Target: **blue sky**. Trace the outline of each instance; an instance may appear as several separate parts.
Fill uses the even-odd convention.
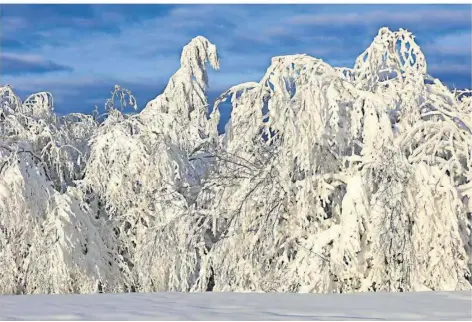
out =
[[[287,54],[304,53],[320,58],[333,65],[352,67],[356,58],[370,43],[380,27],[386,26],[392,29],[405,28],[414,33],[427,58],[429,73],[452,86],[460,88],[471,87],[471,5],[198,5],[93,5],[1,5],[0,10],[0,84],[11,84],[23,99],[30,93],[46,90],[54,94],[56,112],[90,112],[96,104],[101,107],[116,83],[131,90],[136,96],[140,107],[162,92],[170,76],[178,69],[181,48],[197,35],[203,35],[216,45],[220,54],[221,70],[210,74],[210,99],[229,87],[242,82],[260,80],[270,63],[270,57]]]

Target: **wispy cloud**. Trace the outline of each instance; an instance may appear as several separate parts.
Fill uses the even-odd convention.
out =
[[[467,32],[453,33],[442,36],[437,37],[434,41],[426,46],[427,51],[435,51],[445,55],[464,56],[470,56],[472,49],[472,30]]]
[[[387,25],[392,23],[399,24],[414,24],[424,27],[440,24],[447,27],[456,26],[463,26],[470,23],[471,17],[471,10],[463,10],[466,8],[459,8],[456,10],[446,9],[427,10],[378,10],[363,12],[358,12],[348,13],[344,12],[324,14],[311,14],[295,15],[286,19],[286,23],[300,25],[322,25],[331,24],[354,25],[383,24]]]
[[[30,24],[28,20],[23,17],[19,16],[6,16],[0,12],[0,16],[1,20],[0,25],[2,29],[2,33],[5,35],[6,34],[17,32],[22,30],[30,26]]]
[[[58,64],[50,60],[47,60],[39,56],[10,53],[0,53],[0,73],[3,75],[44,74],[46,73],[62,71],[73,71],[72,67]]]
[[[444,63],[442,64],[430,64],[428,67],[428,71],[433,74],[436,74],[447,73],[459,76],[470,76],[471,71],[470,69],[470,65],[468,66],[464,64],[448,63]]]

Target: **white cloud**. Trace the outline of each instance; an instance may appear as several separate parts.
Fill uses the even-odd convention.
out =
[[[437,37],[432,43],[425,45],[425,50],[432,53],[434,51],[444,54],[449,55],[466,56],[470,56],[472,51],[472,32],[462,32],[460,33],[448,34],[443,36]]]
[[[28,20],[22,17],[16,16],[9,16],[1,15],[1,20],[0,24],[2,31],[2,33],[6,34],[9,33],[16,32],[23,29],[28,27],[30,25]]]
[[[410,11],[404,10],[386,10],[382,11],[378,10],[355,13],[345,13],[345,12],[325,14],[326,13],[293,15],[284,20],[289,24],[302,25],[334,25],[338,24],[343,25],[358,25],[381,24],[387,24],[391,23],[404,24],[418,23],[424,26],[441,24],[446,25],[470,24],[471,18],[471,10],[444,10],[435,9],[433,10],[414,10]]]
[[[439,64],[432,64],[428,65],[428,72],[432,73],[433,74],[438,74],[445,73],[454,74],[460,76],[470,76],[471,72],[470,65],[451,63],[443,63]]]

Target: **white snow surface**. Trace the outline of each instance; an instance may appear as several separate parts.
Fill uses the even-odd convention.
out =
[[[472,291],[457,291],[453,292],[370,293],[342,294],[237,293],[179,293],[175,292],[155,293],[73,295],[34,295],[0,296],[0,320],[468,320],[472,320]]]

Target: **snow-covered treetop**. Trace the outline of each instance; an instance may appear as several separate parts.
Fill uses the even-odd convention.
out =
[[[395,79],[401,82],[405,79],[418,76],[422,78],[426,76],[427,66],[425,58],[420,48],[413,39],[415,39],[411,32],[401,29],[392,33],[387,27],[381,28],[371,44],[356,60],[353,70],[356,81],[362,88],[373,88],[373,86],[389,79]]]
[[[188,44],[183,48],[180,61],[182,68],[188,69],[190,73],[194,76],[198,84],[205,90],[208,85],[208,76],[206,70],[206,63],[208,62],[212,68],[218,70],[220,67],[216,46],[208,41],[205,37],[197,36]]]
[[[54,107],[53,106],[53,98],[51,93],[47,92],[41,92],[29,96],[23,103],[21,112],[27,115],[37,118],[46,118],[50,116],[53,112]]]
[[[160,122],[154,118],[160,118],[165,117],[156,114],[163,113],[169,114],[174,118],[179,118],[181,122],[190,123],[187,136],[194,139],[207,137],[209,132],[215,131],[213,129],[209,129],[207,124],[208,104],[206,93],[208,85],[208,77],[205,63],[209,62],[212,68],[219,69],[219,63],[217,51],[215,45],[211,44],[206,38],[200,36],[195,38],[183,48],[181,58],[181,64],[180,68],[171,78],[163,93],[148,103],[141,114],[141,117],[147,122],[151,121]]]

